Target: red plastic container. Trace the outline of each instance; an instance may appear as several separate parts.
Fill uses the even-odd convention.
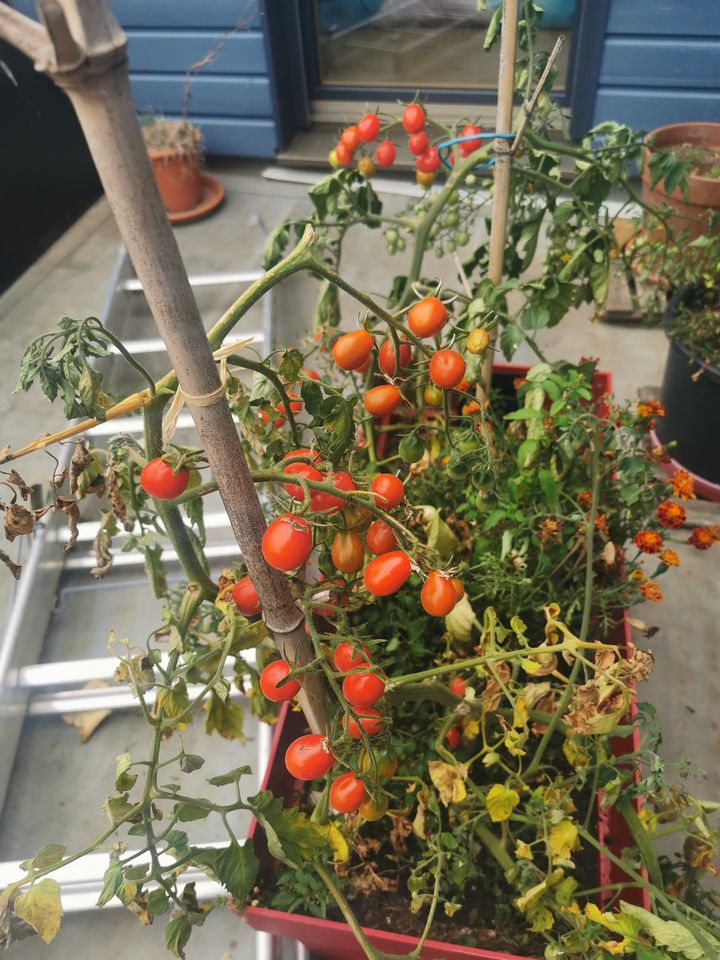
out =
[[[365,956],[346,923],[293,914],[265,907],[248,907],[242,915],[254,929],[301,942],[316,956],[330,960],[364,960]],[[288,745],[306,730],[303,715],[289,711],[287,703],[283,708],[274,736],[267,769],[262,788],[284,797],[288,805],[298,803],[307,785],[293,779],[286,769],[283,758]],[[529,960],[529,958],[490,950],[428,940],[422,949],[421,960]],[[602,808],[600,794],[598,806],[598,839],[617,855],[634,843],[622,816],[613,808],[607,810]],[[417,944],[417,938],[375,929],[363,928],[372,945],[383,952],[400,956],[409,953]],[[282,867],[269,854],[263,833],[254,819],[248,831],[261,864],[260,882]],[[600,415],[605,416],[609,409],[602,398],[611,391],[611,374],[599,372],[593,378],[593,391]],[[623,883],[627,878],[621,869],[601,855],[599,861],[599,885]],[[628,657],[634,649],[626,614],[616,629],[613,642],[623,647]],[[639,735],[635,730],[631,735],[613,740],[613,751],[619,755],[639,749]],[[622,894],[622,899],[649,909],[649,902],[646,891],[631,886]],[[496,365],[495,376],[523,377],[529,367],[516,365]],[[635,717],[636,707],[634,699],[630,705],[629,718]]]

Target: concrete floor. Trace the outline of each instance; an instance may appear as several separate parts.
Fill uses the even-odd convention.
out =
[[[662,755],[669,764],[689,755],[706,774],[696,774],[697,792],[710,799],[720,798],[720,737],[717,722],[720,668],[717,639],[719,550],[703,554],[680,545],[681,568],[662,583],[666,598],[662,605],[645,604],[633,614],[661,628],[650,644],[657,657],[655,673],[639,697],[655,702],[664,731]],[[127,713],[107,719],[87,745],[81,746],[76,731],[58,719],[35,719],[26,723],[0,827],[0,860],[25,857],[50,840],[81,843],[102,828],[104,816],[98,809],[109,783],[115,755],[142,742],[141,724]],[[52,328],[60,316],[100,314],[120,240],[106,204],[101,200],[0,300],[0,331],[3,335],[5,382],[14,383],[19,359],[30,338]],[[261,179],[259,164],[226,161],[210,166],[226,185],[226,204],[213,218],[175,231],[189,271],[253,269],[259,265],[264,239],[263,230],[249,221],[258,214],[268,226],[307,210],[304,187]],[[65,575],[43,655],[44,661],[103,655],[109,627],[120,636],[145,637],[158,612],[138,579],[113,571],[103,596],[82,590],[86,575]],[[612,372],[617,396],[634,400],[639,388],[660,383],[667,344],[660,330],[591,323],[589,309],[581,309],[537,339],[549,357],[599,356],[601,368]],[[58,938],[49,948],[33,940],[18,945],[17,954],[26,960],[77,956],[86,949],[90,933],[95,960],[165,956],[160,925],[146,932],[124,910],[105,910],[101,913],[68,917]],[[379,232],[359,230],[345,241],[345,275],[365,289],[380,291],[407,265],[403,257],[387,259]],[[17,446],[28,438],[59,426],[63,417],[38,394],[21,395],[4,392],[0,397],[3,432],[0,442]],[[235,916],[226,912],[212,918],[190,944],[189,960],[244,960],[252,956],[252,938]],[[290,329],[303,330],[311,315],[312,280],[299,280],[277,294],[274,315]],[[32,481],[44,480],[48,471],[48,458],[40,454],[22,463],[21,472]],[[228,744],[215,737],[210,744],[209,766],[227,765]],[[690,504],[689,517],[720,523],[718,507]],[[254,762],[255,743],[231,747],[232,763]],[[452,261],[429,258],[426,273],[451,278]],[[152,335],[147,318],[138,312],[125,334]],[[202,304],[209,323],[225,305],[215,294]],[[343,298],[345,324],[353,324],[357,309]],[[188,750],[203,735],[199,727],[186,735]],[[85,787],[78,802],[70,799],[79,780]],[[531,362],[530,353],[523,347],[516,360]],[[403,203],[398,198],[386,198],[389,210]],[[0,579],[0,591],[8,591],[7,579]],[[252,741],[255,729],[249,720],[247,732]],[[215,839],[210,832],[197,839]]]

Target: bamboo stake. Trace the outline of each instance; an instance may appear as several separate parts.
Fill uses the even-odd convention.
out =
[[[304,621],[285,576],[267,565],[260,551],[265,519],[225,396],[202,322],[172,230],[155,184],[130,93],[126,53],[126,40],[106,0],[40,0],[37,5],[55,56],[48,61],[35,63],[68,94],[79,119],[107,197],[193,417],[236,538],[259,596],[266,622],[285,658],[302,666],[314,657],[304,629]],[[318,676],[310,671],[299,699],[312,730],[326,732],[323,688]],[[14,32],[2,34],[21,49],[42,48],[35,24],[24,43],[14,20]]]

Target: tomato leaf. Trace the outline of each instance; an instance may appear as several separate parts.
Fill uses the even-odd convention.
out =
[[[61,901],[59,884],[54,879],[45,878],[31,885],[29,889],[17,896],[13,906],[14,913],[36,930],[41,939],[46,943],[50,943],[58,932],[63,911]]]
[[[247,765],[243,765],[229,771],[224,774],[218,775],[208,779],[208,783],[215,786],[221,786],[237,782],[245,775],[252,773],[251,767]]]

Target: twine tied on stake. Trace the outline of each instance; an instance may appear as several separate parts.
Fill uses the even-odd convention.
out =
[[[185,393],[179,386],[163,420],[162,437],[163,448],[171,441],[176,429],[179,415],[186,402],[194,407],[210,407],[224,398],[227,380],[227,358],[254,341],[254,337],[248,337],[228,344],[213,352],[213,358],[220,363],[220,385],[214,390],[206,394],[198,395],[192,395]]]

